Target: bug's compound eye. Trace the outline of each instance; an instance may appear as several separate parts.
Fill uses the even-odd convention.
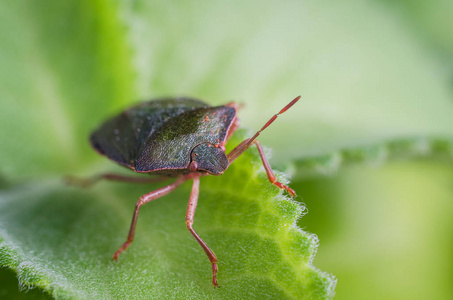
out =
[[[219,175],[223,173],[228,167],[229,163],[227,158],[223,150],[219,147],[217,147],[209,143],[198,144],[192,151],[191,156],[191,163],[189,167],[192,169],[194,165],[199,171],[206,171],[210,173],[215,175]]]

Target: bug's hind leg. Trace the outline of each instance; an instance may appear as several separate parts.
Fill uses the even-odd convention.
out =
[[[194,221],[194,216],[197,204],[199,193],[199,186],[200,178],[196,176],[193,180],[193,185],[188,204],[186,215],[186,224],[187,228],[203,249],[208,257],[209,260],[212,265],[212,271],[213,273],[212,278],[212,282],[215,287],[219,287],[216,276],[218,271],[216,255],[214,253],[195,231],[192,226]]]
[[[85,188],[90,187],[95,184],[102,180],[117,181],[123,182],[140,183],[151,183],[165,181],[171,178],[165,177],[152,177],[148,178],[131,176],[127,176],[118,174],[109,173],[105,173],[94,176],[86,178],[80,178],[68,175],[63,178],[66,184]]]
[[[273,173],[271,168],[262,148],[261,144],[256,140],[255,139],[252,143],[256,145],[268,178],[270,182],[280,188],[285,190],[290,194],[292,198],[296,195],[295,191],[286,185],[283,184],[279,182]]]
[[[174,190],[185,181],[188,180],[184,177],[180,177],[173,183],[153,191],[140,197],[136,204],[128,236],[126,242],[113,254],[113,259],[117,261],[119,256],[123,251],[127,249],[132,242],[134,238],[135,229],[139,211],[141,206],[151,201],[159,198],[166,195]]]

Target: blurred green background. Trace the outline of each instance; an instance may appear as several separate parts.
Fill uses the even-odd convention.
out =
[[[300,228],[318,235],[320,242],[314,266],[337,277],[336,299],[453,299],[453,170],[452,166],[453,144],[453,2],[448,0],[412,1],[207,1],[49,1],[2,2],[0,12],[0,172],[3,188],[38,178],[55,178],[67,173],[89,174],[107,163],[92,152],[86,140],[89,132],[107,116],[135,102],[159,96],[184,95],[200,98],[212,104],[220,104],[233,100],[246,104],[239,114],[244,127],[256,129],[270,116],[295,96],[302,94],[303,100],[262,134],[261,143],[273,149],[272,165],[293,174],[292,185],[309,212],[298,221]],[[19,293],[12,271],[0,270],[0,298],[33,298],[40,293]]]

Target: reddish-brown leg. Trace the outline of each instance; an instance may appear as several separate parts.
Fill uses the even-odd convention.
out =
[[[257,141],[256,140],[252,142],[255,144],[258,149],[263,165],[267,174],[267,176],[270,182],[278,187],[287,191],[291,196],[291,197],[295,197],[295,191],[289,187],[277,181],[276,177],[274,175],[262,148],[261,144]]]
[[[173,183],[153,191],[140,197],[136,204],[128,236],[126,242],[117,250],[113,256],[113,260],[118,260],[119,255],[128,248],[128,247],[132,242],[134,238],[134,234],[137,220],[138,216],[139,210],[142,205],[166,195],[174,190],[185,181],[188,179],[185,177],[180,177]]]
[[[218,271],[217,263],[217,259],[215,254],[199,236],[195,231],[192,226],[194,221],[194,217],[196,209],[199,193],[199,188],[200,178],[196,176],[193,180],[193,185],[188,204],[186,215],[186,224],[187,228],[191,233],[203,249],[208,257],[208,258],[212,265],[212,271],[213,273],[212,282],[215,288],[219,286],[217,282],[216,276]]]
[[[285,189],[293,198],[296,195],[294,190],[287,186],[277,181],[276,177],[273,173],[268,161],[265,155],[261,145],[258,141],[254,140],[252,144],[255,144],[257,148],[259,153],[264,167],[268,178],[271,183],[275,185],[281,189]],[[248,143],[250,139],[246,139],[237,146],[236,148],[240,148],[247,144],[249,145],[246,149],[251,145],[251,144]],[[229,161],[231,163],[230,164],[239,156],[236,156]],[[242,151],[240,154],[244,153]],[[229,158],[229,153],[228,156]]]
[[[64,179],[66,184],[73,185],[81,187],[89,187],[93,185],[102,180],[117,181],[123,182],[140,183],[151,183],[165,181],[171,178],[165,177],[152,177],[148,178],[122,175],[109,173],[104,174],[100,174],[89,178],[79,178],[71,176],[66,176]]]

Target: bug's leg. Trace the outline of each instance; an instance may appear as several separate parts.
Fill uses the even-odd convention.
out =
[[[265,155],[261,145],[257,140],[255,140],[250,143],[249,144],[249,139],[246,139],[237,146],[236,148],[240,148],[245,146],[242,145],[247,145],[247,147],[243,148],[241,148],[245,150],[249,148],[251,144],[255,144],[257,148],[262,161],[264,167],[268,178],[271,183],[275,185],[281,189],[285,189],[293,198],[296,195],[294,190],[287,186],[277,181],[276,177],[273,173],[268,161]],[[235,159],[240,155],[238,155],[234,157],[234,158],[230,163]],[[241,154],[245,151],[241,151],[240,154]],[[230,154],[228,154],[229,158]]]
[[[134,238],[135,229],[138,216],[139,210],[142,205],[159,198],[173,191],[174,190],[185,181],[188,180],[184,177],[180,177],[173,183],[155,190],[140,197],[136,204],[128,236],[126,242],[117,250],[113,256],[113,260],[118,260],[119,255],[128,248],[128,247],[132,242]]]
[[[119,181],[123,182],[142,183],[151,183],[164,181],[170,179],[167,177],[152,177],[148,178],[122,175],[110,173],[100,174],[92,177],[86,178],[82,178],[74,177],[69,175],[64,177],[65,183],[69,185],[73,185],[81,187],[89,187],[93,185],[102,180]]]
[[[194,221],[194,216],[197,204],[199,193],[199,188],[200,178],[196,176],[193,180],[193,185],[188,204],[186,215],[186,224],[187,228],[197,241],[203,249],[208,257],[208,258],[212,265],[212,270],[213,274],[212,281],[214,287],[219,287],[216,276],[218,271],[217,263],[217,259],[215,254],[199,236],[195,231],[192,226]]]
[[[294,190],[287,186],[279,182],[273,173],[271,168],[265,155],[261,145],[257,140],[253,141],[253,144],[255,144],[257,148],[262,161],[264,167],[268,178],[270,182],[280,188],[285,190],[290,194],[292,198],[296,195]]]

